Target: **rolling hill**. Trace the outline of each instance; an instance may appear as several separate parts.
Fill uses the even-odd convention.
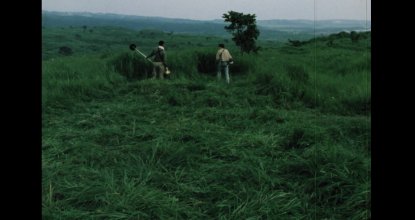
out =
[[[128,28],[136,30],[151,29],[155,29],[167,32],[181,33],[201,35],[209,35],[223,37],[231,36],[224,29],[225,23],[221,20],[195,20],[175,18],[151,17],[131,15],[126,15],[102,13],[76,12],[60,12],[42,11],[42,27],[88,26],[114,26]],[[321,20],[315,22],[311,20],[258,20],[257,23],[260,33],[259,40],[268,40],[285,41],[290,38],[291,39],[305,40],[314,37],[314,34],[319,35],[324,35],[344,31],[365,31],[370,30],[370,21],[358,20]]]

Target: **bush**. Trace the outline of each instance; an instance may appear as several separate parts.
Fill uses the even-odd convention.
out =
[[[213,52],[205,52],[197,51],[195,54],[196,59],[197,67],[198,72],[207,74],[211,75],[216,74],[216,54]]]
[[[277,104],[283,104],[287,101],[291,99],[290,95],[288,91],[286,80],[282,79],[281,76],[277,76],[276,74],[268,73],[257,74],[255,81],[254,79],[254,83],[256,86],[256,93],[262,95],[268,95],[272,96]]]
[[[352,41],[354,43],[358,42],[360,37],[360,36],[357,32],[353,31],[350,33],[351,42]]]
[[[289,86],[289,90],[293,97],[294,98],[298,100],[303,100],[304,97],[307,89],[307,87],[309,84],[309,77],[308,73],[304,70],[304,68],[299,66],[293,65],[286,65],[285,67],[287,75],[291,82]]]
[[[247,56],[243,56],[245,57],[235,57],[234,60],[234,64],[230,65],[230,71],[232,75],[239,75],[246,74],[252,71],[253,70],[255,70],[255,63],[252,59]]]
[[[285,67],[288,77],[293,81],[303,84],[307,84],[309,80],[309,75],[305,72],[304,68],[299,66],[293,65],[286,65]]]
[[[73,52],[71,48],[66,46],[61,46],[63,47],[59,47],[59,49],[58,53],[66,56],[73,54]]]
[[[304,45],[302,44],[306,44],[304,42],[297,40],[292,40],[288,39],[288,41],[291,46],[298,47]]]
[[[368,114],[371,110],[371,98],[369,97],[355,96],[342,100],[341,104],[342,103],[345,113],[358,114],[364,115]]]
[[[145,79],[151,76],[152,70],[152,64],[148,61],[143,58],[138,56],[134,54],[128,53],[127,52],[119,55],[112,60],[107,63],[111,66],[115,68],[113,69],[128,79]]]

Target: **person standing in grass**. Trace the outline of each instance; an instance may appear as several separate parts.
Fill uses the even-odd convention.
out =
[[[154,56],[153,63],[153,72],[152,70],[153,78],[152,76],[153,79],[157,78],[157,75],[160,79],[164,79],[164,75],[166,71],[167,67],[166,58],[166,54],[164,46],[164,41],[160,40],[157,47],[153,49],[153,51],[146,57],[147,59]]]
[[[233,59],[230,53],[225,47],[225,45],[221,43],[221,44],[218,45],[219,48],[216,55],[217,71],[217,77],[219,81],[221,78],[222,73],[224,73],[226,78],[226,81],[229,85],[230,81],[229,68],[229,64],[233,64]]]

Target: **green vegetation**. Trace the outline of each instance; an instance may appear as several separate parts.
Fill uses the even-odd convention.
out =
[[[100,27],[113,26],[127,28],[133,30],[139,30],[154,29],[163,31],[168,33],[202,35],[211,35],[221,37],[226,37],[229,35],[224,30],[225,23],[222,19],[208,21],[154,17],[133,16],[101,13],[75,12],[70,13],[64,12],[58,12],[42,11],[42,28],[49,28],[53,27],[64,28],[84,27],[86,32],[94,32],[93,28]],[[311,20],[257,20],[258,28],[261,34],[258,38],[260,40],[286,41],[288,39],[307,40],[311,38],[316,34],[317,36],[340,32],[344,30],[370,30],[371,26],[370,21],[362,20],[319,20],[315,21]]]
[[[230,22],[229,26],[225,26],[225,28],[228,32],[232,33],[233,38],[232,39],[235,43],[240,49],[242,53],[246,52],[247,53],[254,52],[256,53],[260,48],[256,46],[256,41],[260,33],[256,25],[256,14],[245,14],[238,12],[230,11],[226,14],[222,14],[225,22]]]
[[[210,67],[218,42],[225,42],[229,51],[237,51],[237,47],[224,38],[201,36],[189,36],[150,30],[135,31],[111,27],[78,27],[69,28],[43,28],[42,99],[42,218],[46,219],[370,219],[371,215],[371,141],[371,98],[370,33],[362,33],[358,40],[342,34],[313,39],[298,46],[270,41],[258,41],[262,49],[258,54],[245,54],[233,53],[235,64],[230,67],[231,84],[216,81],[214,68]],[[128,49],[129,43],[135,43],[142,52],[149,53],[160,39],[165,39],[169,66],[173,74],[165,81],[147,79],[151,66],[138,54]],[[72,53],[63,54],[59,52],[61,47],[71,48]]]

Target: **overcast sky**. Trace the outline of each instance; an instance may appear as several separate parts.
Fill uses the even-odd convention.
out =
[[[146,16],[155,16],[173,18],[181,18],[203,20],[222,19],[222,15],[231,10],[244,13],[256,14],[257,20],[278,19],[308,19],[312,20],[337,19],[348,19],[371,20],[371,0],[42,0],[42,10],[53,11],[82,12],[96,12]]]

